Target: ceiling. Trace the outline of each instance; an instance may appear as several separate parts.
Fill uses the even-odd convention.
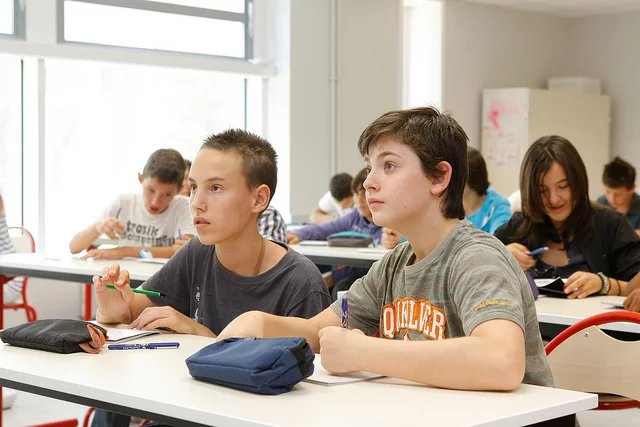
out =
[[[463,0],[469,2],[488,4],[503,7],[566,17],[577,17],[593,15],[620,13],[632,11],[640,11],[640,0]]]

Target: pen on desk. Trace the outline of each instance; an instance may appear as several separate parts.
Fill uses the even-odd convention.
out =
[[[549,250],[549,248],[547,247],[543,247],[536,249],[527,253],[527,255],[531,256],[535,256],[545,252]]]
[[[152,343],[134,344],[130,343],[126,344],[112,344],[108,345],[108,350],[122,350],[145,349],[156,349],[175,348],[179,348],[180,345],[179,342],[159,342],[157,343]]]
[[[132,288],[132,291],[135,293],[143,294],[145,295],[159,297],[163,295],[159,292],[155,291],[151,291],[142,289]],[[110,285],[106,285],[106,288],[109,289],[113,290],[117,290],[116,286]]]
[[[348,314],[348,302],[347,295],[344,295],[342,299],[342,312],[341,323],[343,328],[347,328],[349,327]]]

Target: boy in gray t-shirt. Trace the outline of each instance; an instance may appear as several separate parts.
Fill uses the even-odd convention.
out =
[[[238,317],[219,335],[220,339],[236,336],[304,336],[316,351],[321,353],[323,367],[332,372],[368,371],[440,387],[473,390],[512,390],[522,382],[551,386],[553,382],[538,328],[533,297],[523,273],[511,255],[494,237],[475,229],[466,221],[462,198],[468,172],[466,134],[456,121],[432,108],[418,108],[410,110],[389,112],[374,121],[360,136],[358,147],[369,173],[364,186],[375,224],[398,231],[409,241],[397,247],[372,267],[368,274],[354,283],[348,294],[348,313],[343,313],[341,300],[310,320],[285,318],[257,312],[246,313]],[[366,336],[378,331],[383,339]]]

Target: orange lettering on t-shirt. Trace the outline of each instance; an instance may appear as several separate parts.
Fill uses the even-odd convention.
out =
[[[392,304],[385,305],[382,309],[382,334],[385,338],[394,339],[397,334],[401,333],[402,339],[409,340],[408,331],[414,331],[421,333],[427,338],[437,340],[441,340],[445,338],[446,322],[446,316],[443,310],[434,306],[424,299],[416,300],[409,297],[395,299]]]

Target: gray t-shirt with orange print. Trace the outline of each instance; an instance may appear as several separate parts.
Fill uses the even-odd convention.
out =
[[[525,336],[526,364],[524,383],[547,386],[554,385],[540,335],[533,294],[521,268],[502,243],[493,236],[477,229],[467,220],[462,220],[428,256],[414,264],[415,255],[409,243],[399,245],[372,266],[368,274],[354,283],[348,293],[349,325],[371,335],[378,331],[381,337],[389,339],[420,340],[430,339],[435,340],[467,336],[481,323],[495,319],[511,320],[522,328]],[[341,302],[337,301],[330,306],[338,315],[342,315]]]

